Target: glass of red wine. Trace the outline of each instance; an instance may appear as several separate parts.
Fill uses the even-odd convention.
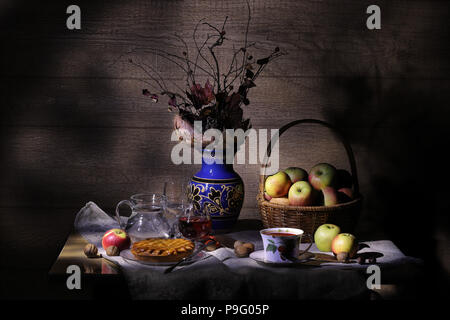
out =
[[[179,218],[178,224],[179,230],[184,237],[190,240],[195,241],[200,241],[207,238],[210,234],[212,225],[210,217],[208,208],[206,206],[201,210],[195,210],[192,204],[184,209],[183,214]]]

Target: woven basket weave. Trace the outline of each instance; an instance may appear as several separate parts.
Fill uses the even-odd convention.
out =
[[[278,138],[286,131],[293,126],[301,124],[317,124],[330,128],[343,144],[345,148],[350,165],[353,182],[353,188],[354,198],[352,201],[331,206],[287,206],[271,203],[264,198],[264,186],[266,177],[265,170],[272,151],[272,146],[276,141],[270,141],[262,167],[262,173],[260,176],[259,192],[257,198],[258,205],[264,228],[285,227],[299,228],[312,235],[313,235],[317,228],[324,223],[333,223],[340,227],[342,232],[353,232],[359,216],[362,204],[362,197],[359,192],[359,187],[355,161],[353,152],[350,145],[334,127],[324,121],[313,119],[303,119],[291,122],[283,126],[279,131]]]

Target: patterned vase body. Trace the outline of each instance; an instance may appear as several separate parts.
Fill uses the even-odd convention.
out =
[[[208,210],[211,217],[213,231],[223,231],[230,230],[238,219],[244,200],[244,185],[242,179],[234,170],[232,164],[219,163],[218,157],[214,158],[203,153],[202,166],[201,170],[192,177],[190,184],[190,197],[193,201],[195,210]]]

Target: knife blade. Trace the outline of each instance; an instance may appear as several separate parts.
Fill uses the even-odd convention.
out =
[[[192,254],[182,259],[175,264],[165,269],[164,274],[170,273],[172,271],[178,266],[182,263],[191,259],[197,255],[206,247],[207,243],[202,243]]]

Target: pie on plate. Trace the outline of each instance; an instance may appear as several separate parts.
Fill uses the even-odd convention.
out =
[[[138,260],[150,262],[176,262],[192,254],[195,246],[191,240],[177,238],[175,239],[163,239],[155,238],[143,240],[133,243],[133,244],[130,250],[134,257]]]

